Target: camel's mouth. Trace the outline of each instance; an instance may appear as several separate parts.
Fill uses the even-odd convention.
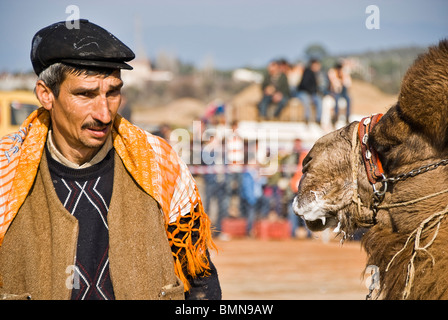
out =
[[[294,212],[298,215],[304,219],[309,229],[313,231],[321,231],[328,228],[336,227],[338,223],[337,214],[334,212],[328,210],[329,205],[327,204],[325,200],[320,197],[317,192],[313,192],[315,199],[312,200],[295,197],[293,205]]]

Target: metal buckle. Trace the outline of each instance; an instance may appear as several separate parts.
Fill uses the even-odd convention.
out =
[[[374,194],[378,199],[384,196],[387,190],[387,186],[388,187],[386,178],[384,174],[382,174],[383,180],[381,181],[382,185],[382,189],[377,190],[375,184],[372,184],[374,192]]]

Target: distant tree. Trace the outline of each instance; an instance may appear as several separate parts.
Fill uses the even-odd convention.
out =
[[[328,55],[328,53],[324,46],[320,44],[316,43],[314,44],[312,44],[307,47],[304,52],[307,60],[313,59],[317,59],[321,60],[325,59]]]

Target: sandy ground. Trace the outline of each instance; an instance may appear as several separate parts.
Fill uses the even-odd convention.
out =
[[[220,250],[213,254],[212,259],[218,270],[224,299],[231,300],[359,300],[365,299],[368,292],[363,278],[366,259],[365,253],[357,241],[345,242],[342,246],[336,239],[325,243],[322,239],[261,240],[255,239],[233,239],[229,241],[215,240]]]

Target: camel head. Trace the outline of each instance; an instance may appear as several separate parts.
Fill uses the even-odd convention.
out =
[[[364,206],[359,207],[354,197],[361,196],[364,203],[369,203],[371,193],[365,170],[363,166],[357,138],[358,122],[353,122],[347,126],[326,135],[318,140],[303,161],[303,173],[293,205],[294,212],[303,218],[312,231],[319,231],[329,228],[337,228],[348,233],[352,232],[358,227],[362,226],[372,218],[371,210]]]

